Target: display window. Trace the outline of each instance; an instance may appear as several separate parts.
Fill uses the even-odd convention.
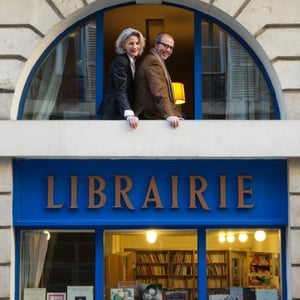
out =
[[[19,299],[27,300],[31,299],[64,300],[70,299],[83,300],[87,300],[94,299],[94,293],[93,288],[95,284],[95,233],[92,231],[79,231],[69,230],[65,231],[57,230],[22,230],[20,236],[21,243],[20,248],[20,295]],[[74,295],[73,299],[70,295]]]
[[[160,229],[104,230],[101,239],[96,239],[96,231],[52,230],[22,230],[20,236],[20,299],[79,300],[85,299],[118,300],[194,300],[199,299],[220,300],[265,299],[276,300],[281,299],[282,290],[281,247],[280,229],[269,228],[259,229],[244,228],[240,229],[223,228],[213,229],[177,229]],[[96,264],[98,264],[103,277],[96,280]],[[101,249],[100,259],[97,260],[96,249]]]

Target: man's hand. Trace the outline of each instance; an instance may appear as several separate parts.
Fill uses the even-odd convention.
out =
[[[177,128],[179,125],[179,121],[184,119],[182,118],[180,118],[176,116],[170,116],[165,120],[167,120],[172,128]]]

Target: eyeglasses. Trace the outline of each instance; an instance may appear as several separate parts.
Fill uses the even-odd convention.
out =
[[[171,50],[169,51],[173,51],[174,50],[174,46],[171,46],[167,44],[162,42],[157,42],[160,44],[164,46],[164,48],[169,49]]]

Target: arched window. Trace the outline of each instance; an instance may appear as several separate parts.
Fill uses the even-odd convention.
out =
[[[281,119],[275,96],[269,77],[255,53],[235,30],[223,24],[221,20],[217,20],[199,12],[171,6],[159,5],[131,5],[98,12],[90,20],[77,23],[76,27],[67,29],[63,35],[49,47],[46,54],[41,57],[32,71],[24,90],[19,109],[18,119],[37,120],[97,119],[97,110],[102,100],[103,81],[107,67],[114,54],[114,42],[118,34],[126,27],[134,27],[140,30],[148,39],[147,48],[151,47],[153,42],[153,35],[161,30],[169,32],[175,37],[175,52],[167,62],[172,80],[184,83],[186,95],[186,103],[178,107],[188,119],[225,119],[256,120]],[[129,14],[135,18],[126,18]]]

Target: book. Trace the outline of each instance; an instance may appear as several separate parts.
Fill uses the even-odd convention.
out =
[[[243,297],[243,288],[241,287],[230,287],[230,296],[235,300],[241,300],[245,299]]]
[[[93,300],[93,286],[67,286],[67,300]]]
[[[134,300],[134,288],[127,288],[123,287],[125,288],[114,288],[110,289],[110,300]]]
[[[165,299],[168,300],[186,300],[187,298],[187,293],[186,291],[178,290],[176,291],[166,291],[165,294]]]
[[[277,290],[275,289],[256,289],[256,300],[277,300],[278,298]]]
[[[217,294],[215,295],[209,295],[209,298],[207,299],[212,300],[228,300],[230,299],[230,295],[228,294]]]
[[[45,300],[46,296],[46,289],[44,288],[24,288],[24,300]]]
[[[243,288],[243,299],[246,300],[256,300],[256,297],[255,288]]]
[[[51,292],[47,293],[47,300],[66,300],[66,293],[56,292]]]
[[[160,284],[153,284],[145,283],[142,283],[138,284],[138,298],[139,300],[150,299],[161,300],[163,299],[162,294],[162,285]]]

